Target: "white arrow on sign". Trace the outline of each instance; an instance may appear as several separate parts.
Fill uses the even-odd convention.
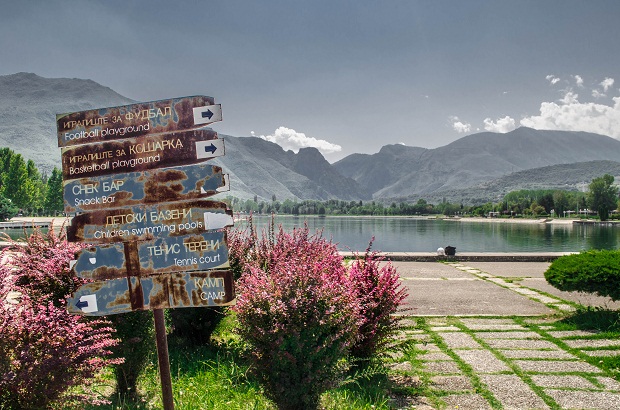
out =
[[[211,105],[198,107],[194,107],[193,109],[194,125],[209,124],[215,122],[222,121],[222,113],[220,103],[215,105]]]
[[[196,141],[196,158],[198,159],[219,157],[224,156],[225,152],[224,143],[223,139],[214,139],[212,140]]]
[[[229,215],[224,213],[204,212],[204,216],[205,228],[207,230],[217,229],[221,229],[228,226],[232,226],[234,224],[233,217]]]
[[[85,295],[81,296],[76,306],[81,309],[84,313],[88,313],[97,312],[98,310],[96,294]]]

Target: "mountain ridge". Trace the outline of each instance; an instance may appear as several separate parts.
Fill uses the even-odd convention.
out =
[[[588,166],[601,172],[607,168],[615,170],[616,163],[620,163],[620,141],[609,137],[585,132],[547,131],[522,127],[505,134],[484,132],[467,135],[447,145],[432,149],[398,144],[384,146],[375,154],[352,154],[333,164],[329,163],[316,148],[302,148],[296,153],[271,142],[255,137],[240,137],[221,135],[226,145],[226,155],[211,161],[231,174],[231,192],[220,195],[230,195],[243,199],[259,198],[263,200],[307,199],[374,200],[388,201],[395,198],[410,200],[420,198],[487,199],[503,189],[497,184],[516,187],[530,186],[534,175],[523,171],[531,170],[541,177],[536,186],[555,186],[554,180],[563,174],[588,175]],[[129,104],[136,102],[92,80],[62,78],[48,79],[29,72],[0,76],[0,147],[7,147],[34,161],[41,171],[49,175],[54,166],[60,167],[60,153],[56,138],[56,114]],[[579,183],[572,180],[564,185],[569,189],[579,189]],[[558,174],[551,166],[570,163]]]

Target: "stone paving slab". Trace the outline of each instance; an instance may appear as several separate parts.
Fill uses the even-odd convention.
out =
[[[507,331],[503,332],[477,332],[475,336],[485,339],[541,339],[542,337],[538,333],[531,331]]]
[[[574,348],[595,348],[616,346],[620,346],[620,340],[614,339],[615,340],[609,339],[576,339],[574,340],[563,340],[567,345]]]
[[[431,388],[439,390],[448,391],[471,390],[474,388],[469,377],[465,376],[435,376],[431,378]]]
[[[516,324],[499,324],[495,325],[491,324],[472,324],[470,325],[465,325],[471,330],[477,331],[482,330],[495,330],[499,331],[508,330],[525,330],[526,328],[520,325]]]
[[[430,352],[419,356],[420,360],[431,361],[444,361],[453,360],[450,356],[443,352]]]
[[[561,388],[584,389],[597,389],[599,388],[588,380],[580,376],[572,375],[532,375],[531,378],[536,385],[549,388]]]
[[[595,350],[582,350],[581,353],[594,357],[603,357],[620,356],[620,350],[604,350],[599,349]]]
[[[441,398],[446,404],[448,409],[474,409],[479,410],[492,409],[488,402],[481,396],[477,394],[461,394],[457,395],[448,395]]]
[[[538,350],[525,349],[521,350],[500,350],[500,353],[504,356],[508,358],[517,359],[570,359],[577,360],[577,357],[569,353],[562,350]]]
[[[486,384],[495,397],[502,403],[504,409],[513,409],[517,410],[530,409],[547,409],[549,408],[543,400],[524,382],[517,375],[482,375],[480,377],[482,382]]]
[[[510,368],[502,361],[493,355],[493,353],[487,350],[454,350],[454,352],[476,372],[479,373],[493,373],[505,371],[510,371]]]
[[[446,344],[452,349],[457,348],[481,348],[483,347],[468,334],[461,332],[444,332],[439,334],[443,339]]]
[[[522,369],[527,372],[548,373],[575,372],[602,373],[602,370],[586,362],[570,361],[558,361],[536,360],[516,360],[512,362]]]
[[[542,349],[559,350],[558,346],[546,340],[506,339],[489,339],[485,342],[494,348],[505,349]]]
[[[605,386],[605,389],[614,391],[619,393],[620,389],[620,382],[619,382],[612,378],[608,377],[596,377],[596,380]]]
[[[580,330],[572,330],[568,331],[547,331],[548,334],[555,338],[559,338],[580,337],[587,337],[592,336],[597,334],[597,332],[591,332]]]
[[[427,372],[439,374],[461,374],[461,371],[456,363],[452,361],[433,361],[429,362],[426,362],[422,365]]]
[[[608,392],[601,392],[579,391],[561,390],[545,389],[545,393],[552,397],[563,409],[599,409],[603,410],[620,409],[620,394]]]

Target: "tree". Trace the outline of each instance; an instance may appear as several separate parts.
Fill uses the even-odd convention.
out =
[[[47,181],[47,187],[45,201],[44,206],[48,213],[53,214],[58,212],[62,212],[64,207],[63,202],[63,186],[62,175],[60,171],[55,166],[51,175]]]
[[[618,187],[613,185],[614,179],[612,175],[606,174],[601,177],[594,178],[590,184],[587,198],[589,207],[597,212],[601,221],[605,221],[608,220],[610,211],[616,209],[618,198]]]
[[[17,214],[18,210],[13,204],[11,200],[4,197],[4,196],[0,195],[0,221],[4,221],[11,218]]]
[[[30,207],[30,202],[34,188],[28,176],[28,171],[24,160],[21,154],[16,154],[11,159],[9,169],[4,182],[4,188],[3,186],[4,195],[14,203],[18,208],[25,209]]]

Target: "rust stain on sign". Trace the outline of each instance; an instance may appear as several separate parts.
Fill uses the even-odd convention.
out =
[[[194,200],[185,202],[140,206],[94,211],[78,215],[72,218],[71,225],[67,227],[67,240],[74,242],[101,243],[109,243],[148,240],[156,238],[164,238],[203,233],[208,231],[221,229],[233,225],[233,215],[224,202],[220,202],[204,200]]]
[[[229,190],[228,176],[222,173],[222,168],[217,166],[205,164],[198,165],[113,175],[77,179],[66,181],[63,187],[64,209],[66,213],[70,214],[78,212],[118,208],[143,204],[151,204],[205,198]]]
[[[229,306],[235,304],[235,292],[232,271],[208,271],[206,272],[189,272],[164,274],[155,276],[122,278],[90,283],[83,285],[68,299],[67,308],[69,313],[91,316],[98,316],[124,313],[133,311],[172,308],[201,307],[212,306]]]
[[[224,155],[224,146],[222,140],[217,139],[217,133],[209,128],[200,130],[188,131],[135,138],[119,141],[112,141],[65,148],[61,149],[63,179],[67,180],[105,175],[142,171],[167,167],[197,164],[212,158]]]
[[[121,278],[127,276],[150,276],[158,274],[188,271],[202,271],[229,267],[226,237],[226,232],[221,231],[146,241],[121,243],[97,246],[83,249],[77,253],[75,262],[72,266],[72,271],[77,277],[96,280],[103,280]]]
[[[85,144],[110,140],[136,137],[143,135],[152,135],[199,128],[213,122],[221,120],[221,107],[214,104],[214,98],[206,96],[191,96],[185,97],[90,110],[66,114],[57,114],[57,134],[59,147]],[[197,111],[204,115],[196,115]]]

